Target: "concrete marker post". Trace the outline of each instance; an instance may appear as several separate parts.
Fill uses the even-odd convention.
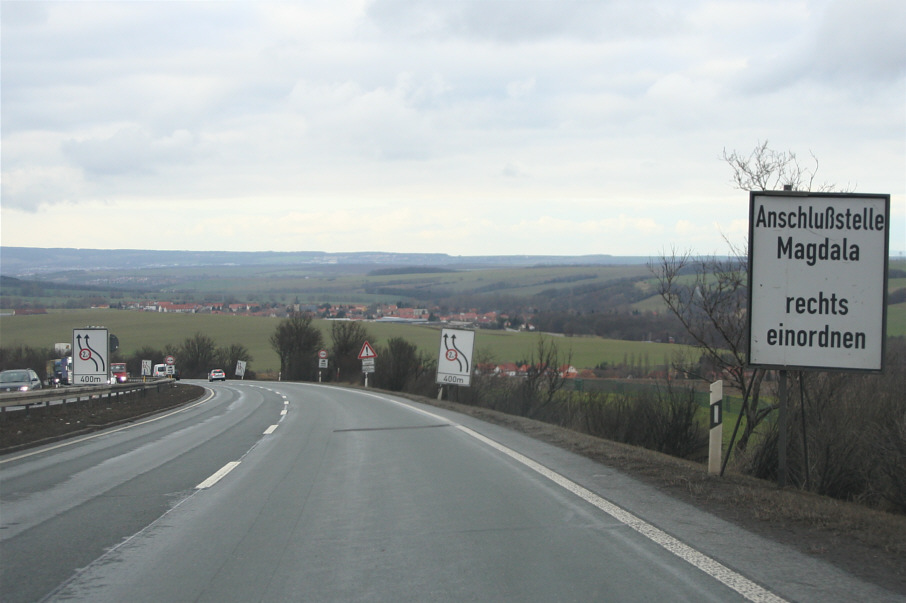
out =
[[[708,472],[712,475],[720,474],[721,467],[722,453],[722,380],[714,382],[710,386],[710,397],[709,412],[710,416],[709,445],[709,453]]]

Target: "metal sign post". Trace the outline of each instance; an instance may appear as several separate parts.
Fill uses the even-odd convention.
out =
[[[319,366],[318,375],[318,383],[322,382],[322,373],[321,369],[325,369],[328,368],[328,351],[323,349],[318,351],[318,368]]]
[[[778,483],[783,488],[787,482],[788,397],[788,370],[824,370],[880,372],[884,365],[886,333],[890,216],[890,195],[823,193],[803,193],[792,191],[751,191],[750,196],[748,279],[748,366],[779,370],[779,404]]]
[[[374,349],[368,341],[365,341],[357,357],[362,361],[362,371],[364,374],[364,387],[368,387],[368,375],[375,372],[375,360],[377,355]]]

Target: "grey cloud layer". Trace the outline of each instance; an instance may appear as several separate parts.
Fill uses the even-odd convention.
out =
[[[442,1],[380,0],[358,4],[323,0],[287,3],[151,2],[2,2],[2,197],[4,207],[35,211],[62,203],[85,203],[100,199],[124,206],[152,196],[216,199],[260,195],[287,199],[383,199],[414,191],[398,203],[418,203],[435,189],[482,199],[522,195],[525,190],[508,188],[529,183],[545,197],[591,198],[603,189],[613,196],[645,186],[655,195],[673,186],[683,196],[714,176],[716,157],[723,146],[748,148],[754,141],[782,133],[794,146],[841,158],[877,143],[902,158],[902,100],[906,84],[906,3],[896,0],[804,2],[564,1]],[[860,172],[879,162],[863,152],[851,165]]]

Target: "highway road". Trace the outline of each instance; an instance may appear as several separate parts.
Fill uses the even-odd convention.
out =
[[[601,465],[511,431],[466,416],[381,393],[308,384],[229,381],[209,386],[209,395],[179,410],[93,435],[0,457],[0,599],[8,603],[23,601],[161,602],[166,601],[712,601],[897,601],[897,595],[862,582],[827,565],[743,531]]]

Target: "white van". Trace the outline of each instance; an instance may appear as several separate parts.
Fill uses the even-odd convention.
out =
[[[167,372],[167,364],[154,364],[152,376],[155,377],[167,377],[168,373]]]

